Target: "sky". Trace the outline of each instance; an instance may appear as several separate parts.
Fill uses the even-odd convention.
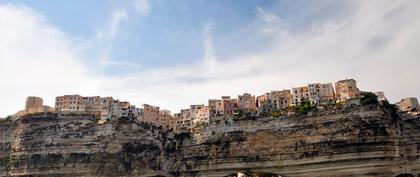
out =
[[[219,98],[223,95],[235,96],[247,92],[257,95],[274,90],[280,90],[317,82],[332,82],[348,78],[355,78],[361,91],[383,91],[391,103],[406,97],[420,97],[420,49],[420,0],[344,0],[340,1],[330,0],[240,0],[89,0],[58,1],[54,0],[0,0],[0,118],[23,110],[26,96],[38,96],[44,98],[44,104],[53,106],[56,95],[79,94],[86,96],[112,96],[117,99],[126,100],[137,106],[146,103],[176,112],[193,104],[206,104],[209,98]]]

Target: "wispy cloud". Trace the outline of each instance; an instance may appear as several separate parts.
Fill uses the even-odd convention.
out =
[[[112,12],[111,22],[109,30],[109,35],[111,38],[115,37],[115,36],[118,31],[120,27],[120,23],[125,20],[127,20],[127,14],[125,10],[121,10],[117,9],[118,10],[114,10],[113,14]]]
[[[256,13],[257,18],[263,22],[265,27],[263,29],[262,27],[262,32],[265,33],[272,33],[277,32],[278,28],[280,27],[281,23],[280,17],[272,13],[268,12],[260,7],[256,7],[255,13]]]
[[[0,115],[3,116],[14,113],[23,107],[26,96],[31,95],[38,95],[44,97],[46,102],[51,104],[54,99],[54,95],[79,92],[82,93],[88,93],[93,89],[92,84],[98,83],[91,77],[95,76],[79,61],[79,54],[74,45],[62,32],[55,28],[45,20],[42,16],[23,6],[4,5],[0,5],[0,22],[2,25],[0,29],[0,84],[1,90],[0,95],[2,98],[0,105]]]
[[[136,69],[140,68],[140,64],[132,62],[126,61],[123,59],[116,59],[112,58],[112,54],[114,46],[114,42],[117,37],[118,39],[118,34],[122,27],[124,22],[129,23],[130,17],[129,15],[132,10],[136,13],[130,15],[141,16],[145,16],[150,14],[151,10],[150,4],[148,0],[133,0],[124,8],[115,8],[112,13],[110,17],[109,22],[100,29],[97,33],[96,37],[91,40],[93,40],[91,48],[94,48],[99,51],[98,55],[100,55],[100,69],[101,67],[103,72],[105,67],[125,67],[129,68]]]
[[[217,62],[217,58],[216,53],[214,48],[214,44],[213,39],[211,32],[212,32],[213,24],[212,22],[207,22],[206,24],[205,22],[202,32],[203,37],[204,55],[204,62],[209,65],[213,65]]]
[[[133,4],[135,9],[140,15],[144,16],[149,14],[151,10],[151,8],[149,0],[133,0]]]

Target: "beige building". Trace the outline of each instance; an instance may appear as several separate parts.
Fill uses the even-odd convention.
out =
[[[187,120],[190,120],[192,124],[191,123],[191,127],[192,127],[197,124],[201,123],[201,121],[199,117],[199,113],[202,108],[205,107],[204,104],[201,104],[197,105],[190,105],[190,108],[188,109],[189,113],[188,112]]]
[[[103,121],[122,117],[126,117],[132,119],[136,119],[140,120],[142,115],[142,111],[129,103],[130,102],[124,101],[114,100],[113,97],[106,97],[94,96],[86,97],[78,95],[65,95],[56,97],[55,110],[61,112],[80,112],[94,114],[100,116]]]
[[[257,97],[257,104],[259,113],[264,112],[271,112],[276,110],[280,110],[288,107],[291,106],[292,102],[292,95],[290,91],[291,90],[284,90],[280,91],[272,91],[263,95]]]
[[[330,103],[334,103],[336,99],[335,97],[335,93],[334,88],[332,83],[325,83],[321,84],[320,92],[321,102],[323,104]]]
[[[219,117],[224,115],[224,109],[223,102],[222,100],[214,99],[210,99],[208,103],[209,111],[209,116],[210,118],[215,117]]]
[[[256,98],[256,106],[259,108],[266,104],[267,100],[267,94],[263,94],[265,95],[261,95]]]
[[[31,113],[42,112],[44,111],[43,100],[43,99],[39,97],[30,96],[26,98],[25,110],[27,113]]]
[[[228,117],[230,118],[239,113],[238,101],[239,100],[230,98],[230,96],[222,96],[223,108],[223,115],[224,117]]]
[[[238,104],[239,110],[247,111],[251,111],[251,112],[256,110],[256,101],[255,97],[248,93],[245,93],[241,95],[238,95]]]
[[[58,111],[73,111],[71,112],[78,111],[85,111],[85,106],[82,106],[82,96],[78,95],[63,95],[65,96],[60,96],[56,97],[55,110]]]
[[[31,96],[30,96],[26,98],[25,106],[24,110],[22,110],[14,114],[14,115],[19,117],[27,114],[47,112],[54,112],[54,108],[53,108],[49,106],[43,105],[43,99],[39,97]]]
[[[154,124],[158,126],[160,126],[165,130],[174,129],[173,124],[173,118],[170,111],[168,110],[161,110],[158,117],[157,121]]]
[[[345,80],[341,80],[335,83],[336,94],[336,98],[338,102],[342,102],[347,100],[353,98],[359,97],[360,92],[357,86],[356,81],[357,80],[351,79],[347,79]]]
[[[410,111],[414,109],[419,111],[420,110],[420,106],[418,102],[417,98],[413,97],[408,97],[410,98],[405,98],[400,101],[401,102],[396,103],[396,104],[400,110],[405,111]]]
[[[131,115],[133,110],[133,109],[130,104],[130,103],[126,101],[121,101],[123,102],[118,102],[119,106],[119,113],[120,113],[118,117],[129,117],[131,112]]]
[[[179,132],[190,132],[192,127],[193,127],[194,123],[193,122],[195,115],[193,117],[191,110],[189,109],[181,109],[181,112],[177,114],[174,115],[174,117],[177,123],[176,127],[176,131]]]
[[[292,88],[292,93],[293,97],[292,101],[292,105],[295,105],[293,106],[300,104],[301,100],[304,99],[305,99],[309,100],[310,98],[309,88],[308,86],[304,86],[302,87],[298,87]]]
[[[308,84],[309,94],[309,101],[313,104],[323,104],[334,103],[335,101],[335,97],[334,88],[332,83],[314,83],[312,84]]]
[[[277,109],[284,109],[291,106],[292,104],[292,97],[293,97],[290,90],[283,90],[281,91],[277,91]]]
[[[194,119],[194,124],[207,123],[209,123],[209,108],[208,106],[204,106],[202,107],[198,110],[196,115],[196,119]]]
[[[174,114],[173,118],[174,126],[173,130],[177,132],[190,132],[193,127],[199,124],[208,124],[209,122],[210,115],[209,106],[205,106],[204,104],[200,104],[196,105],[190,105],[189,109],[181,109],[180,113],[178,113]]]
[[[155,124],[158,120],[160,113],[160,109],[159,107],[146,104],[142,104],[141,108],[143,109],[143,113],[142,122],[153,124]]]

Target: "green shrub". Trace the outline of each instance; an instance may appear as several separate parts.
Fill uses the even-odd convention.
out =
[[[303,98],[303,100],[302,98],[300,104],[297,104],[299,105],[293,107],[292,110],[295,112],[303,113],[305,114],[316,109],[316,106],[313,106],[310,102],[309,100]]]
[[[186,139],[190,139],[191,138],[191,134],[186,132],[182,132],[182,133],[175,134],[174,138],[177,140],[181,141],[181,142],[185,140]]]
[[[13,161],[11,157],[8,157],[7,160],[7,169],[11,169],[12,165],[13,165]]]
[[[270,114],[270,116],[275,117],[280,117],[281,116],[281,112],[277,110],[276,111],[272,111]]]
[[[13,161],[11,157],[9,155],[8,157],[4,157],[0,158],[0,167],[6,167],[8,171],[9,170],[10,170],[13,164]]]
[[[390,111],[391,115],[393,118],[397,118],[398,116],[397,114],[398,110],[397,106],[393,104],[391,104],[386,100],[384,101],[382,101],[382,106],[386,109]]]
[[[234,121],[239,121],[241,118],[238,116],[236,116],[231,119]]]
[[[371,92],[362,92],[361,95],[361,102],[360,100],[361,105],[365,106],[368,105],[377,105],[378,103],[377,95]]]

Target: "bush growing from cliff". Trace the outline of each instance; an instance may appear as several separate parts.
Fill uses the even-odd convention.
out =
[[[0,158],[0,167],[6,167],[7,171],[8,170],[12,167],[13,163],[12,158],[10,157],[2,157],[4,158]]]
[[[281,116],[281,112],[277,110],[276,111],[272,111],[270,114],[271,117],[280,117]]]
[[[388,110],[390,111],[391,117],[396,118],[399,116],[397,115],[398,109],[396,105],[392,104],[391,104],[386,100],[381,102],[383,107]]]
[[[377,95],[371,92],[362,92],[361,95],[361,102],[360,100],[361,105],[365,106],[368,105],[377,105],[378,103]]]
[[[296,106],[292,107],[292,110],[295,112],[303,113],[305,114],[311,111],[312,111],[316,110],[316,106],[313,106],[310,101],[306,99],[302,99],[300,103]]]
[[[191,137],[190,133],[184,132],[176,134],[175,134],[174,138],[177,140],[182,142],[183,141],[186,139],[190,139]]]

